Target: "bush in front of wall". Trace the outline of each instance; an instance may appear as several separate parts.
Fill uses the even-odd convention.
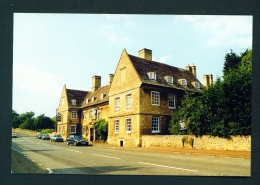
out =
[[[185,144],[191,144],[189,145],[193,148],[194,143],[194,139],[187,136],[184,136],[182,139],[183,148]]]

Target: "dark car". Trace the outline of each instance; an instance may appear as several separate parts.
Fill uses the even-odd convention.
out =
[[[58,141],[59,142],[63,142],[63,139],[61,135],[60,135],[55,134],[51,136],[50,139],[51,143],[53,140],[54,142]]]
[[[69,144],[73,144],[74,146],[81,145],[86,145],[86,146],[88,145],[88,141],[84,139],[81,135],[70,135],[66,140],[66,142],[69,146]]]
[[[41,139],[43,135],[43,133],[36,133],[36,137],[37,139]]]
[[[47,134],[43,134],[42,136],[42,140],[50,140],[50,136]]]

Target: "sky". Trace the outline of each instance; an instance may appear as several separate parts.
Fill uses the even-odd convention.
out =
[[[35,117],[44,114],[49,117],[55,117],[64,84],[69,89],[91,91],[92,77],[96,75],[101,76],[101,86],[108,85],[108,74],[114,74],[121,55],[124,49],[131,55],[138,56],[138,51],[144,48],[152,50],[152,60],[185,69],[187,65],[195,64],[197,71],[197,78],[203,83],[203,74],[213,74],[213,80],[222,76],[225,55],[231,51],[239,55],[247,49],[252,49],[252,42],[253,16],[247,16],[179,15],[156,15],[100,14],[61,14],[31,13],[14,13],[13,52],[13,110],[20,114],[31,111],[35,113]]]

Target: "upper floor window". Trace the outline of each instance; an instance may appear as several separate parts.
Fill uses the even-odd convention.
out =
[[[119,110],[120,108],[120,99],[121,98],[117,97],[115,99],[115,110]]]
[[[175,105],[175,95],[171,94],[168,94],[168,98],[169,108],[176,108]]]
[[[188,85],[187,84],[187,80],[185,79],[179,79],[179,83],[184,86]]]
[[[86,120],[87,114],[86,116],[86,111],[84,111],[83,114],[83,119]]]
[[[169,83],[173,83],[173,77],[171,76],[166,76],[166,81]]]
[[[71,111],[71,118],[73,119],[77,119],[77,111]]]
[[[157,116],[153,116],[152,119],[152,133],[158,133],[159,131],[159,117]]]
[[[151,104],[154,105],[160,105],[160,93],[156,91],[151,91]]]
[[[195,88],[198,89],[200,88],[200,84],[197,82],[193,83],[195,84]]]
[[[116,133],[119,133],[119,119],[115,119],[117,120],[114,120],[114,130],[115,128],[114,132]]]
[[[149,79],[154,80],[156,80],[156,73],[154,72],[149,72],[148,75]]]
[[[72,104],[72,105],[76,105],[76,100],[74,99],[71,100]]]
[[[100,100],[102,100],[105,96],[105,94],[101,94],[100,96]]]
[[[95,102],[93,101],[97,98],[93,97],[91,98],[91,102]]]
[[[126,118],[126,132],[131,132],[131,118]]]
[[[131,94],[127,94],[126,97],[126,108],[131,108],[132,98],[131,99]]]
[[[86,104],[88,104],[90,100],[91,99],[86,99]]]

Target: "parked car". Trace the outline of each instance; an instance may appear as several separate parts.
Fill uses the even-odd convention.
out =
[[[47,134],[43,134],[42,136],[42,140],[50,140],[50,136]]]
[[[60,135],[55,134],[51,136],[50,139],[51,143],[52,141],[57,142],[55,141],[63,142],[63,137],[62,139],[61,135]]]
[[[12,132],[12,138],[17,138],[17,134],[14,132]]]
[[[88,145],[88,141],[84,139],[81,135],[70,135],[66,140],[66,142],[69,146],[69,144],[73,144],[74,146],[81,145],[86,145],[86,146]]]
[[[36,137],[37,139],[41,139],[43,135],[43,133],[38,132],[37,134],[36,132]]]

